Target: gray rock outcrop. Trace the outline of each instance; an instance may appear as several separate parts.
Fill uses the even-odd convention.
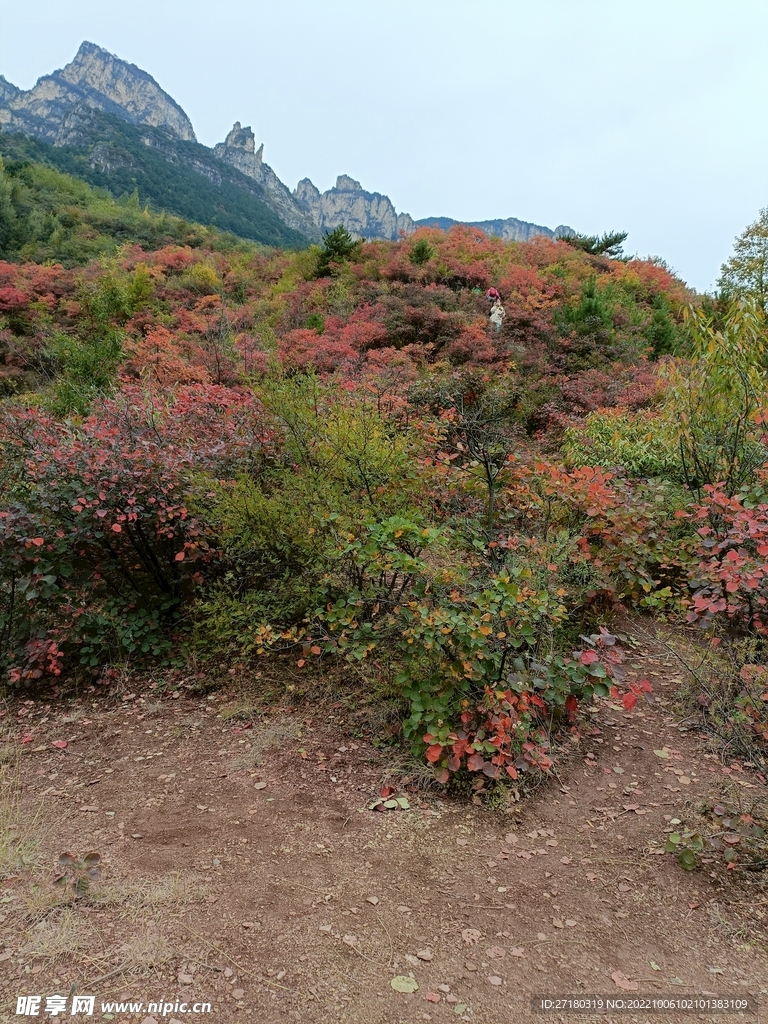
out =
[[[305,234],[311,239],[319,239],[320,233],[317,226],[268,164],[263,161],[263,143],[256,150],[254,134],[250,126],[242,127],[240,122],[236,122],[223,143],[219,143],[214,146],[214,156],[234,167],[242,173],[258,182],[265,190],[270,204],[281,218],[288,226]]]
[[[409,235],[417,228],[409,214],[398,214],[389,198],[385,195],[365,191],[359,182],[346,175],[339,175],[335,186],[322,194],[308,177],[299,182],[293,194],[297,202],[308,214],[321,231],[330,231],[342,224],[354,237],[367,239],[384,239],[397,240],[402,234]]]
[[[478,228],[488,235],[511,241],[528,241],[537,236],[544,236],[550,238],[575,234],[573,229],[565,225],[560,225],[553,230],[547,227],[513,218],[479,221],[474,222],[466,221],[459,221],[446,217],[423,218],[416,222],[418,227],[431,227],[435,226],[443,230],[459,224]]]
[[[83,42],[74,59],[65,67],[39,79],[31,90],[20,90],[4,79],[0,80],[0,129],[19,132],[56,143],[67,113],[76,106],[85,105],[114,114],[129,122],[164,128],[181,140],[196,141],[190,120],[182,109],[155,81],[149,74],[92,43]]]

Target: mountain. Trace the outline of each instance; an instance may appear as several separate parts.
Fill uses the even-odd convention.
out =
[[[339,175],[334,187],[321,194],[309,178],[301,179],[294,192],[296,200],[322,231],[330,231],[342,224],[356,237],[368,239],[378,238],[395,240],[403,234],[410,234],[417,228],[411,216],[402,212],[399,216],[389,198],[385,194],[365,192],[359,182],[346,175]]]
[[[52,142],[57,142],[60,127],[67,113],[79,103],[114,114],[132,123],[164,128],[183,141],[195,141],[196,137],[190,120],[180,106],[143,70],[118,58],[92,43],[83,41],[72,63],[40,79],[31,90],[23,91],[12,85],[0,76],[0,126],[5,130],[20,132]]]
[[[139,200],[157,210],[164,210],[190,221],[216,227],[247,239],[282,248],[304,248],[311,237],[288,226],[271,205],[264,189],[256,182],[216,158],[211,150],[197,143],[178,140],[165,129],[132,124],[99,110],[76,107],[65,117],[60,130],[60,142],[55,145],[19,134],[0,133],[0,155],[10,160],[42,163],[106,189],[116,197],[138,193]],[[317,229],[310,223],[309,228],[319,237]]]
[[[198,143],[189,117],[148,73],[90,42],[83,42],[73,60],[65,67],[39,79],[31,90],[21,90],[0,75],[0,152],[26,151],[28,159],[40,160],[120,196],[137,190],[141,201],[199,223],[211,225],[269,245],[295,247],[322,240],[323,233],[343,224],[354,236],[367,239],[395,239],[412,233],[418,226],[435,224],[445,228],[460,222],[444,217],[414,221],[408,213],[398,213],[386,194],[365,191],[358,180],[340,174],[334,187],[322,193],[305,177],[292,193],[263,159],[263,144],[257,148],[253,130],[236,122],[226,139],[211,149]],[[526,240],[538,234],[572,233],[570,228],[551,229],[512,218],[504,220],[471,222],[488,233],[507,239]],[[34,155],[20,137],[35,141]]]
[[[443,230],[447,230],[452,226],[459,224],[478,228],[490,236],[495,236],[505,240],[518,241],[527,241],[536,236],[541,235],[551,238],[575,234],[573,229],[565,225],[560,225],[553,230],[543,226],[513,218],[479,221],[458,221],[448,217],[428,217],[416,221],[417,227],[437,227]]]

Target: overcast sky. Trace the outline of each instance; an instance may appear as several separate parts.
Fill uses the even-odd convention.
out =
[[[659,255],[700,291],[711,288],[736,236],[768,203],[768,133],[765,110],[768,93],[768,3],[764,0],[291,0],[0,0],[0,73],[23,89],[70,61],[84,38],[147,70],[186,110],[202,143],[221,141],[236,119],[252,126],[270,164],[290,188],[307,175],[324,191],[342,172],[360,180],[366,189],[388,193],[397,209],[418,217],[442,215],[473,220],[513,216],[552,227],[565,223],[584,233],[627,229],[629,249],[641,255]]]

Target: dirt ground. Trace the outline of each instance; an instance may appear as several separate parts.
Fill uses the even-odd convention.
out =
[[[394,1024],[461,1019],[486,1024],[563,1020],[667,1021],[760,1019],[759,1014],[626,1012],[569,1017],[531,1012],[531,997],[595,994],[614,998],[707,996],[760,997],[768,1008],[768,890],[759,873],[744,879],[718,861],[688,873],[662,849],[667,831],[701,826],[700,809],[720,802],[743,813],[768,795],[760,780],[706,749],[699,734],[680,726],[673,697],[683,679],[679,664],[664,646],[647,636],[629,655],[629,672],[653,683],[656,700],[627,714],[610,699],[597,704],[590,732],[561,756],[557,776],[510,808],[495,810],[403,788],[410,809],[377,814],[368,808],[387,776],[387,756],[350,727],[354,719],[344,707],[276,713],[270,723],[248,721],[240,687],[201,693],[182,687],[158,700],[147,690],[105,697],[87,693],[58,704],[26,701],[7,705],[0,726],[7,739],[0,797],[5,882],[0,897],[0,1020],[16,1020],[17,996],[41,995],[44,1019],[46,995],[96,995],[95,1019],[146,1020],[148,1002],[212,1003],[210,1015],[167,1010],[165,1020]],[[102,878],[82,900],[51,884],[56,858],[63,852],[101,854]],[[107,1001],[142,1002],[141,1010],[101,1010]],[[394,991],[393,978],[407,977],[419,986],[412,994]]]

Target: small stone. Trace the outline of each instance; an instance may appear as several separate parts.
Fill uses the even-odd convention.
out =
[[[401,905],[397,907],[397,912],[405,914],[411,913],[411,908],[405,905]]]
[[[379,898],[375,896],[371,896],[366,898],[366,901],[370,904],[374,906],[376,906],[379,902]]]
[[[502,979],[498,976],[492,975],[487,977],[488,983],[495,987],[498,987],[502,985]]]
[[[449,1004],[455,1004],[459,1002],[458,997],[453,994],[446,995],[446,1002]]]
[[[182,974],[184,973],[178,975],[178,980],[180,984],[189,985],[193,983],[193,976],[189,974]]]
[[[235,1000],[239,1000],[243,998],[244,994],[244,990],[242,988],[232,989],[232,995]]]
[[[442,992],[445,993],[449,993],[450,991],[450,986],[446,984],[442,984],[436,987]]]
[[[464,966],[466,970],[471,972],[475,972],[479,969],[476,964],[471,962],[466,962]]]
[[[263,781],[254,784],[254,789],[258,790],[262,790],[266,788],[267,787],[267,783]]]
[[[417,951],[416,955],[420,960],[428,962],[434,959],[434,955],[430,949],[422,949],[424,950]]]
[[[224,969],[223,973],[226,978],[230,978],[232,977],[234,973],[232,969],[228,967]]]

